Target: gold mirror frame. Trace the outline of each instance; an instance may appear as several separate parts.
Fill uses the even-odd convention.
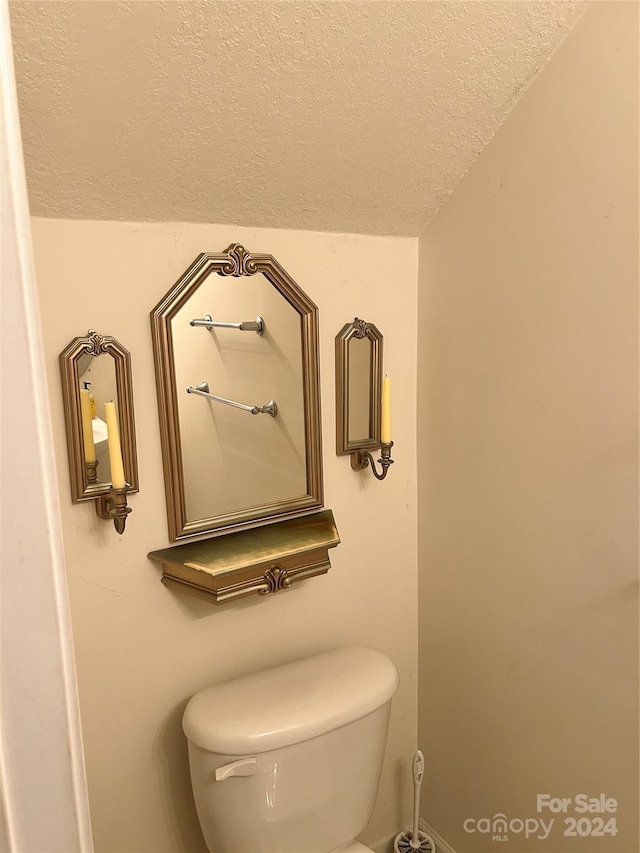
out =
[[[348,455],[360,450],[368,450],[380,447],[381,421],[381,411],[380,404],[382,388],[383,353],[383,336],[374,324],[355,318],[353,322],[345,325],[335,338],[336,385],[336,455]],[[369,412],[370,434],[365,438],[357,440],[349,440],[349,432],[350,415],[349,408],[349,382],[350,376],[349,343],[355,339],[367,339],[371,345],[371,354],[369,378]]]
[[[158,400],[169,536],[172,541],[205,534],[218,535],[232,530],[255,527],[274,520],[315,510],[323,506],[323,492],[321,450],[319,360],[318,353],[318,309],[272,255],[252,254],[239,244],[233,244],[223,253],[201,253],[151,312],[151,321]],[[250,507],[189,521],[187,516],[174,355],[174,347],[171,320],[211,273],[238,278],[262,273],[267,280],[300,315],[304,409],[306,473],[307,494],[282,501]]]
[[[125,478],[128,485],[127,492],[134,493],[139,491],[133,398],[133,390],[130,353],[113,337],[101,335],[90,329],[85,337],[78,337],[72,340],[59,357],[61,372],[72,500],[76,502],[94,500],[98,497],[109,494],[111,490],[111,482],[89,482],[85,461],[80,393],[80,382],[79,363],[81,358],[87,355],[98,357],[104,354],[114,359],[118,420]]]

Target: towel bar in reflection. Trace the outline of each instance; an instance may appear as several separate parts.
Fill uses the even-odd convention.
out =
[[[275,418],[279,410],[276,403],[272,398],[266,405],[260,407],[248,405],[209,393],[209,383],[205,380],[197,386],[190,386],[186,388],[187,393],[202,396],[208,399],[246,411],[254,415],[265,413],[270,415]]]
[[[190,320],[189,322],[191,326],[203,326],[208,328],[217,327],[231,328],[238,329],[242,331],[255,331],[259,336],[263,334],[265,326],[263,318],[258,316],[255,321],[245,321],[237,323],[218,321],[214,321],[210,315],[206,314],[203,318]]]

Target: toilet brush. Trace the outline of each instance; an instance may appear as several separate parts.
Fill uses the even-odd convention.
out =
[[[420,792],[424,771],[424,756],[419,749],[414,755],[412,765],[414,790],[413,813],[413,827],[411,832],[401,832],[395,837],[394,848],[395,853],[435,853],[435,846],[431,838],[425,833],[419,830],[419,804]]]

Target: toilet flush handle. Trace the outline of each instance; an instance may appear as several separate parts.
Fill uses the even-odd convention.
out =
[[[220,767],[215,770],[215,777],[216,781],[221,781],[233,776],[251,776],[257,774],[257,761],[254,756],[253,758],[244,758]]]

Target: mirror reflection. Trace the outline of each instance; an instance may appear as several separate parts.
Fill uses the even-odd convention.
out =
[[[349,444],[369,440],[374,434],[374,427],[372,421],[372,387],[371,378],[373,351],[371,339],[364,337],[352,337],[348,343],[348,406],[349,410],[348,425],[348,438]]]
[[[230,280],[211,273],[171,320],[185,503],[187,524],[208,516],[219,516],[304,494],[306,490],[305,435],[303,396],[301,317],[262,274]],[[277,402],[277,416],[254,415],[242,409],[185,391],[206,382],[210,394],[251,407],[263,407],[270,399]],[[245,318],[261,316],[263,323],[262,334],[229,326],[192,326],[190,321],[207,316],[216,322],[233,324]]]
[[[111,477],[108,446],[108,438],[104,404],[109,401],[117,401],[114,361],[105,355],[95,356],[84,354],[78,361],[79,383],[79,390],[81,398],[81,408],[84,424],[86,419],[83,411],[84,396],[88,402],[88,413],[91,424],[91,434],[88,441],[85,428],[83,431],[83,449],[85,461],[90,463],[92,454],[91,442],[93,442],[94,457],[97,464],[95,472],[95,482],[110,483]]]

